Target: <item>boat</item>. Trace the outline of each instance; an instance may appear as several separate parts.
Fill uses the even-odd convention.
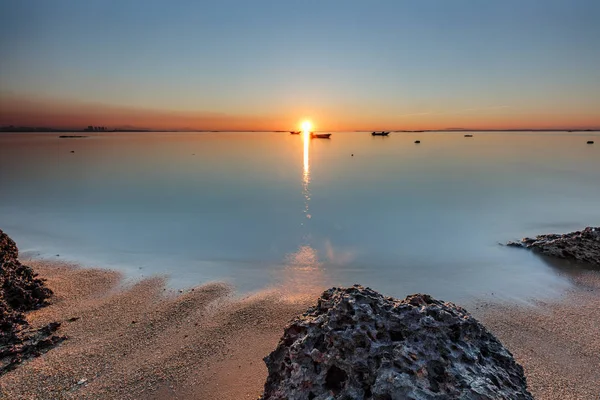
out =
[[[316,133],[312,132],[311,133],[311,138],[318,138],[325,139],[329,139],[331,135],[331,133],[321,134]]]
[[[470,138],[468,137],[473,137],[473,135],[471,134],[465,134],[464,137]]]
[[[298,135],[302,132],[300,131],[290,131],[290,134],[294,135]]]
[[[385,131],[377,132],[375,131],[371,133],[373,137],[374,136],[388,136],[390,132],[388,130],[387,132]]]

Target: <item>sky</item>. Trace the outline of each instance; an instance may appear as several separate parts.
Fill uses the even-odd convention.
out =
[[[304,119],[312,120],[315,130],[433,129],[600,128],[600,0],[419,0],[334,0],[270,1],[264,0],[174,1],[144,0],[0,0],[0,125],[25,125],[73,128],[97,125],[119,128],[214,130],[296,130]]]

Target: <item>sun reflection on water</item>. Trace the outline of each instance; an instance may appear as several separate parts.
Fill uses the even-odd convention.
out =
[[[309,211],[310,192],[309,188],[310,178],[310,132],[304,131],[303,139],[304,143],[303,168],[302,183],[305,207],[304,212],[307,219],[311,218]]]
[[[285,267],[282,271],[283,273],[282,280],[280,288],[283,295],[289,300],[311,299],[321,293],[325,289],[324,284],[327,280],[325,272],[323,268],[322,262],[319,261],[317,251],[309,245],[300,245],[296,252],[290,253],[286,256]]]
[[[309,185],[311,180],[310,169],[310,129],[309,131],[303,123],[303,164],[301,184],[302,184],[302,194],[304,198],[304,207],[303,209],[304,217],[301,223],[305,230],[302,242],[295,251],[287,254],[285,261],[285,266],[282,272],[282,288],[287,298],[292,298],[308,296],[313,296],[323,290],[322,286],[325,279],[323,266],[318,257],[317,251],[311,244],[311,238],[307,223],[311,218],[309,207],[311,198]]]

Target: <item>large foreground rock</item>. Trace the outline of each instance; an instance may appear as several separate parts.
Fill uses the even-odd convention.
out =
[[[588,227],[583,230],[565,234],[553,234],[539,235],[535,238],[525,238],[520,242],[508,242],[507,246],[521,247],[529,249],[543,255],[561,258],[593,265],[600,266],[600,227]]]
[[[52,295],[52,291],[46,287],[43,280],[38,278],[31,268],[20,263],[16,243],[0,229],[0,375],[12,369],[25,359],[39,355],[64,339],[65,338],[53,335],[60,325],[59,323],[51,323],[39,329],[30,329],[24,313],[47,305],[47,299]]]
[[[288,325],[275,351],[265,358],[269,372],[262,400],[280,400],[371,399],[376,400],[421,399],[531,399],[522,367],[517,364],[508,350],[474,318],[463,309],[451,303],[445,303],[423,294],[412,295],[401,301],[380,294],[370,289],[356,285],[350,288],[332,288],[323,293],[317,304]]]

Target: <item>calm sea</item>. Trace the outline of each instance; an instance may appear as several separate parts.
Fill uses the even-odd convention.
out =
[[[133,277],[168,274],[174,287],[185,287],[209,281],[231,281],[242,293],[276,286],[298,291],[360,283],[397,297],[420,291],[453,301],[485,296],[516,300],[555,294],[569,285],[568,274],[529,252],[505,247],[498,243],[540,233],[573,231],[588,225],[600,225],[600,137],[596,134],[561,133],[474,133],[471,139],[460,133],[393,133],[388,137],[373,137],[367,133],[334,133],[329,141],[282,133],[99,133],[83,139],[58,139],[59,134],[0,134],[0,227],[15,239],[21,251],[48,258],[66,259],[89,265],[123,270]]]

